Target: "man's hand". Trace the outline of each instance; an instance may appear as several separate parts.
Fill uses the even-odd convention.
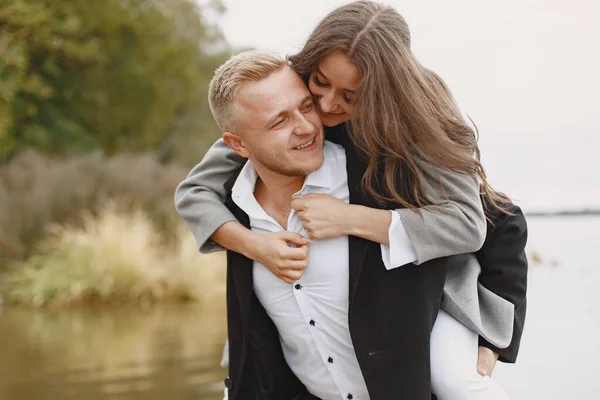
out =
[[[285,231],[280,231],[271,233],[256,235],[256,239],[248,255],[252,259],[261,263],[273,274],[287,283],[291,284],[300,279],[308,264],[308,244],[311,240],[296,233]],[[290,247],[290,243],[296,246],[297,247]]]
[[[477,372],[482,376],[491,376],[499,356],[499,354],[488,348],[481,346],[478,349],[478,355]]]
[[[348,204],[338,198],[325,194],[307,194],[307,195],[295,197],[291,204],[292,208],[296,210],[298,216],[302,221],[302,225],[311,239],[322,239],[333,238],[348,234],[348,228],[345,224],[348,216]]]

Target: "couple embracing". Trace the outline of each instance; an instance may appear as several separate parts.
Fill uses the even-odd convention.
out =
[[[369,1],[357,1],[332,11],[318,24],[299,53],[284,59],[265,52],[246,52],[233,57],[217,70],[208,91],[211,109],[223,135],[176,190],[176,207],[196,237],[202,252],[227,248],[227,299],[229,354],[229,375],[225,383],[229,400],[264,399],[394,399],[485,400],[509,399],[502,387],[490,377],[496,361],[515,362],[524,323],[527,264],[525,256],[526,222],[520,209],[489,185],[480,162],[475,129],[465,121],[444,82],[416,60],[411,51],[408,25],[394,8]]]

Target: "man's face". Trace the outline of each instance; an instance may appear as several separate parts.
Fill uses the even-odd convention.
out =
[[[263,167],[275,173],[287,176],[305,176],[319,168],[323,162],[323,126],[313,103],[311,94],[300,77],[287,66],[260,81],[247,83],[240,88],[235,106],[236,118],[238,132],[233,132],[240,136],[247,153],[242,155],[248,157],[256,168]]]

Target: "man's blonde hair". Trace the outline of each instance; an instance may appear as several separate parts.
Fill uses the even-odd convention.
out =
[[[288,65],[287,61],[283,58],[271,53],[260,51],[246,51],[232,57],[217,69],[209,87],[209,104],[213,115],[222,132],[231,132],[235,130],[234,102],[239,89],[244,82],[256,82],[265,78],[275,71],[279,70]]]

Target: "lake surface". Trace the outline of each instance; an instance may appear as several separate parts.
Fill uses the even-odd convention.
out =
[[[224,307],[222,303],[203,306],[164,306],[148,308],[87,309],[60,311],[5,307],[0,312],[0,400],[119,399],[222,399],[222,383],[227,372],[218,366],[225,337]],[[595,217],[529,218],[529,255],[536,253],[537,263],[530,257],[528,315],[518,363],[514,365],[497,364],[494,377],[504,385],[512,400],[563,400],[600,398],[600,366],[600,289],[600,217]]]
[[[0,400],[117,399],[144,399],[153,400],[176,399],[222,399],[222,383],[227,371],[217,366],[221,358],[225,334],[224,306],[210,312],[198,306],[185,306],[177,305],[149,309],[129,308],[98,310],[57,311],[5,308],[0,319]]]
[[[551,400],[600,399],[600,217],[558,217],[528,218],[529,234],[528,249],[530,265],[527,318],[518,361],[515,365],[499,364],[494,374],[495,378],[502,383],[513,400],[547,399]],[[535,264],[531,256],[532,252],[539,254],[542,262]]]

